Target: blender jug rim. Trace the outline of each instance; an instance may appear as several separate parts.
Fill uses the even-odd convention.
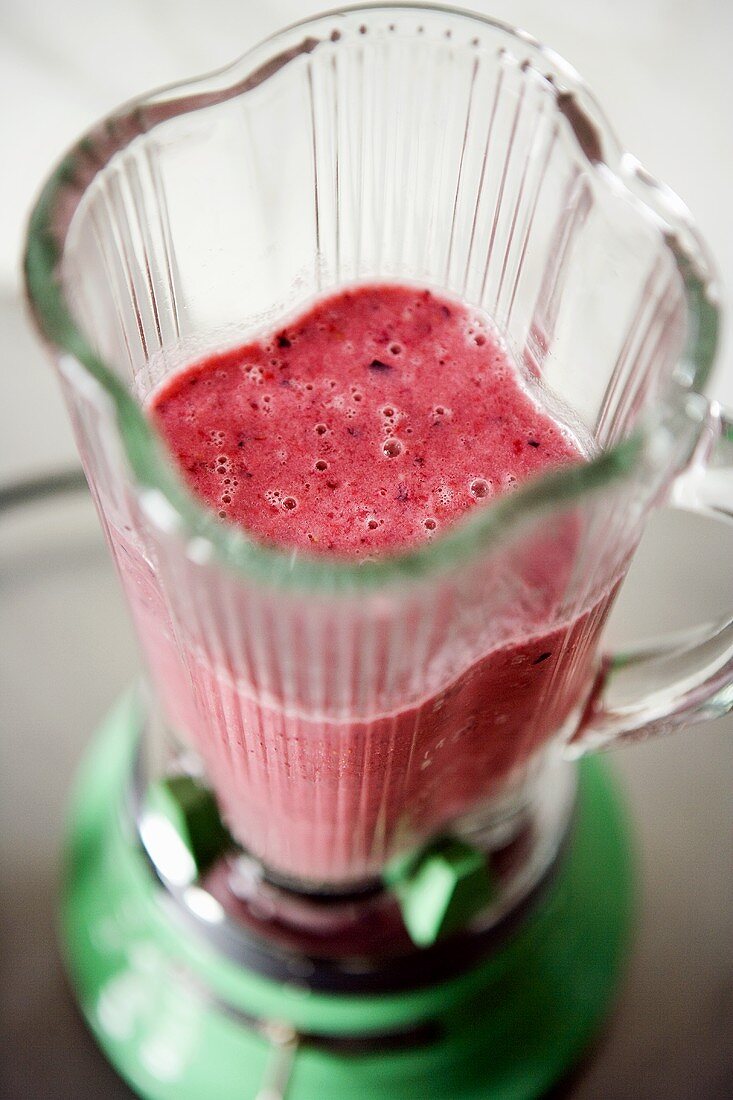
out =
[[[212,561],[278,587],[351,592],[429,576],[478,555],[527,518],[576,499],[632,473],[640,462],[647,440],[660,421],[680,416],[702,420],[702,411],[690,397],[703,389],[712,368],[718,343],[719,312],[713,265],[689,212],[675,193],[651,176],[621,145],[595,98],[571,65],[528,33],[497,20],[467,11],[433,4],[381,3],[338,8],[294,23],[272,35],[222,69],[139,96],[103,119],[71,148],[46,181],[29,217],[24,260],[25,290],[34,325],[56,358],[70,360],[92,377],[112,404],[120,437],[143,509],[155,524],[187,540],[190,555],[203,562]],[[390,13],[448,19],[471,26],[474,34],[488,31],[505,40],[499,50],[519,43],[526,55],[520,64],[543,66],[538,71],[554,92],[557,108],[568,122],[588,169],[602,174],[604,185],[617,188],[659,230],[663,244],[671,253],[684,287],[687,327],[686,342],[663,407],[624,439],[582,464],[547,473],[518,487],[515,492],[488,503],[418,548],[358,563],[333,555],[298,552],[259,542],[238,528],[222,523],[194,499],[172,466],[159,436],[124,383],[96,353],[73,317],[63,286],[61,265],[67,233],[77,209],[91,182],[121,150],[163,121],[245,94],[270,78],[286,64],[326,43],[338,44],[344,31],[366,33],[358,18]]]

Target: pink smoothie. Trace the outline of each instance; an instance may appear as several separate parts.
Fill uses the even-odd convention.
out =
[[[290,548],[351,557],[375,557],[429,540],[487,501],[551,467],[584,461],[576,441],[533,399],[486,320],[452,301],[413,287],[371,286],[339,293],[257,342],[194,364],[170,377],[154,394],[148,407],[194,493],[222,517],[258,538]],[[572,619],[561,611],[578,536],[572,521],[563,521],[510,559],[521,583],[500,632],[487,631],[480,651],[456,644],[450,661],[434,656],[450,648],[438,617],[423,658],[436,675],[414,666],[401,695],[380,690],[351,708],[333,704],[327,687],[319,705],[312,704],[306,684],[296,702],[229,661],[222,663],[194,639],[182,644],[167,628],[155,576],[128,552],[121,565],[154,681],[170,720],[199,749],[231,831],[243,845],[277,873],[309,883],[349,884],[379,873],[387,858],[441,830],[503,790],[580,704],[592,679],[595,644],[612,596],[597,597]],[[322,662],[327,669],[339,661],[338,642],[326,632]],[[388,656],[376,647],[376,682],[390,680]]]
[[[151,409],[193,492],[222,515],[258,537],[292,547],[357,556],[393,550],[427,540],[473,508],[544,469],[582,459],[575,442],[529,396],[491,329],[468,309],[424,291],[380,285],[344,292],[323,302],[267,339],[206,360],[175,375],[155,396]]]

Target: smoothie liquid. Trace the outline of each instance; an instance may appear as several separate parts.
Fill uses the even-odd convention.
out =
[[[573,437],[533,401],[489,326],[467,308],[412,287],[371,286],[340,293],[261,341],[210,358],[178,372],[153,394],[149,409],[194,493],[226,520],[240,525],[255,537],[291,548],[362,558],[414,547],[535,473],[584,459]],[[517,556],[517,573],[530,598],[518,598],[515,629],[434,683],[424,678],[422,695],[405,689],[404,704],[383,709],[378,692],[368,704],[346,709],[326,692],[317,709],[250,682],[245,669],[225,666],[190,639],[184,660],[165,627],[153,573],[144,578],[128,554],[128,569],[139,598],[132,603],[152,674],[169,719],[198,748],[231,831],[246,848],[279,874],[308,883],[352,883],[379,873],[387,858],[431,835],[497,793],[563,723],[589,687],[596,639],[610,601],[609,593],[569,622],[559,611],[573,561],[576,529],[568,521]]]

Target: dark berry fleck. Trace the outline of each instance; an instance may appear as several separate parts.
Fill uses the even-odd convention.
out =
[[[442,314],[446,318],[450,318],[451,314],[451,310],[446,306],[442,304],[441,309]]]
[[[541,446],[540,445],[539,441],[533,439],[529,439],[527,444],[531,447],[535,448],[539,448]]]
[[[548,651],[541,654],[533,661],[533,665],[537,665],[545,661],[551,657],[551,652]]]
[[[383,372],[391,370],[391,365],[380,360],[374,358],[369,365],[369,368],[374,371]]]
[[[291,342],[285,334],[280,334],[277,338],[278,347],[283,348],[287,348],[291,347]]]

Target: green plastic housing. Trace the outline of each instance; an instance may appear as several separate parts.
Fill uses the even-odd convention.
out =
[[[265,1024],[284,1025],[300,1033],[287,1089],[287,1100],[367,1100],[423,1100],[426,1095],[454,1100],[526,1100],[539,1095],[573,1066],[599,1025],[613,995],[628,941],[632,879],[627,824],[605,761],[590,758],[580,765],[579,803],[575,831],[556,880],[545,899],[504,948],[477,967],[433,986],[384,995],[330,995],[293,984],[278,984],[237,966],[176,920],[121,809],[140,727],[134,706],[127,698],[106,721],[81,770],[69,820],[62,912],[63,952],[81,1009],[105,1054],[139,1095],[150,1100],[256,1100],[278,1058]],[[379,1036],[416,1028],[430,1024],[432,1040],[402,1046],[380,1041]],[[327,1037],[369,1037],[377,1039],[371,1048],[328,1047]]]

